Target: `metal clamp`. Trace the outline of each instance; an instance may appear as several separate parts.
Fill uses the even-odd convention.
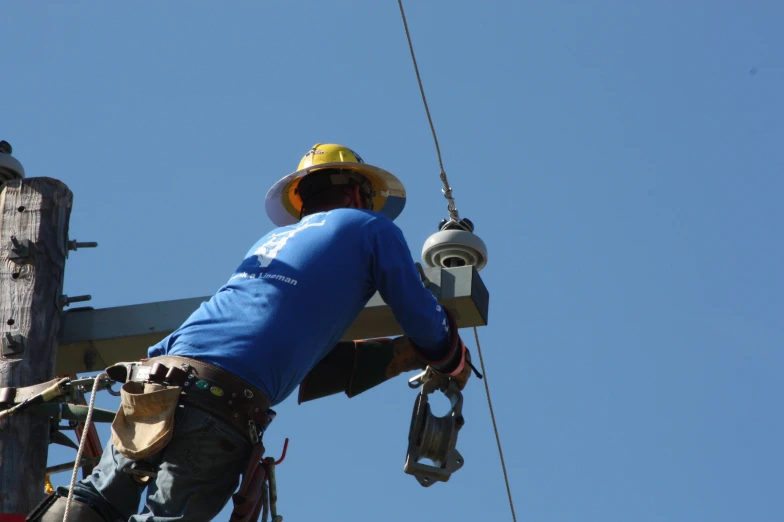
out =
[[[9,249],[8,258],[11,261],[17,264],[33,264],[35,259],[35,243],[27,239],[19,241],[13,234],[11,237],[11,244]]]
[[[423,487],[430,487],[435,481],[447,482],[453,473],[463,467],[464,459],[456,449],[457,435],[465,422],[462,413],[463,397],[456,384],[448,377],[434,371],[430,366],[425,371],[409,380],[409,386],[413,388],[422,387],[414,406],[409,434],[409,442],[404,471],[416,478]],[[450,400],[451,410],[444,417],[438,417],[432,414],[427,396],[439,389]],[[430,459],[434,465],[423,464],[420,459]]]
[[[13,335],[9,332],[5,332],[2,339],[2,357],[8,357],[22,354],[24,351],[26,338],[22,335]]]
[[[72,393],[84,393],[92,391],[96,377],[86,377],[86,378],[70,380],[66,385],[66,391]],[[120,396],[120,392],[112,390],[112,386],[117,382],[106,376],[97,376],[101,378],[95,391],[107,390],[111,396]]]

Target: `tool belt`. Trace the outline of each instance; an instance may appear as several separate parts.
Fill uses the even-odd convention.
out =
[[[270,409],[271,403],[262,392],[239,377],[217,366],[190,358],[166,355],[129,363],[119,363],[106,369],[108,376],[116,381],[125,382],[150,383],[181,387],[180,403],[195,407],[214,415],[233,427],[255,444],[259,441],[259,434],[266,430],[269,424],[275,416],[275,412]]]
[[[106,369],[110,378],[118,382],[160,385],[180,388],[179,402],[205,411],[221,419],[249,438],[252,445],[251,455],[238,491],[232,497],[234,508],[230,517],[231,522],[255,522],[263,509],[265,521],[267,512],[271,508],[273,512],[273,522],[282,520],[275,511],[276,498],[274,472],[275,461],[271,458],[262,459],[265,450],[260,437],[275,417],[270,401],[260,390],[233,374],[217,366],[190,358],[175,356],[161,356],[130,363],[119,363]],[[143,469],[140,474],[152,475]]]

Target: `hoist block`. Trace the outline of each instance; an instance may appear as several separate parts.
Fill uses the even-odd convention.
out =
[[[408,474],[413,475],[423,487],[429,487],[436,482],[447,482],[453,473],[463,467],[464,459],[456,448],[458,433],[465,423],[462,411],[463,397],[456,384],[448,379],[440,379],[429,368],[408,382],[412,388],[422,385],[422,389],[415,402],[409,433],[409,441],[404,471]],[[450,402],[450,411],[442,417],[433,415],[427,396],[440,389]],[[429,459],[433,464],[426,464],[422,459]]]

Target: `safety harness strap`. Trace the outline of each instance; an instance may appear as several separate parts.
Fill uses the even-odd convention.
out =
[[[263,502],[262,487],[265,481],[266,473],[261,461],[265,450],[263,445],[260,441],[254,445],[249,460],[248,467],[244,473],[242,481],[239,489],[232,497],[234,508],[230,518],[232,522],[255,522],[258,517],[258,511],[257,507]]]

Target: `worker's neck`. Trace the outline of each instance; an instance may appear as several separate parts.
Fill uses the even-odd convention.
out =
[[[303,217],[309,215],[314,214],[320,212],[325,212],[338,209],[345,208],[363,208],[353,203],[345,206],[326,205],[320,206],[316,206],[309,208],[303,213]]]

